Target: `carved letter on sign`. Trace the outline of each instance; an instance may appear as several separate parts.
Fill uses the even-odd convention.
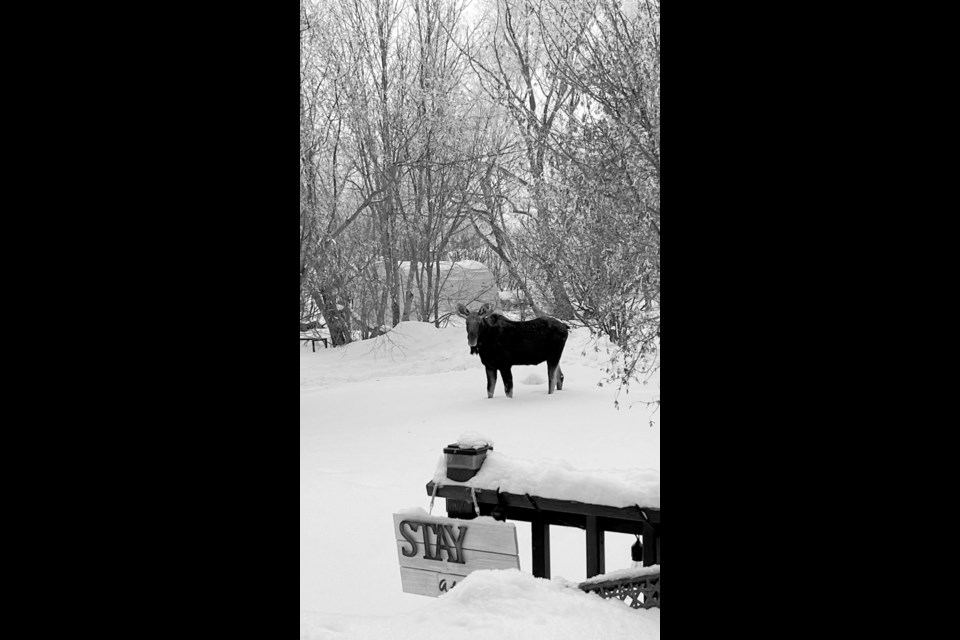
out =
[[[415,557],[417,554],[417,542],[411,533],[415,533],[417,529],[412,528],[411,523],[405,521],[400,524],[400,531],[405,540],[411,544],[410,549],[404,548],[403,551],[403,555],[407,557]],[[419,528],[419,523],[415,526]]]

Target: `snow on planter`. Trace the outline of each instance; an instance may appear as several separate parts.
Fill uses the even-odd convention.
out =
[[[468,432],[461,435],[455,444],[462,449],[480,449],[484,447],[494,448],[494,441],[486,436],[476,432]]]

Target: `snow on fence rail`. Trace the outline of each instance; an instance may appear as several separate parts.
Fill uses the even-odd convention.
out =
[[[595,593],[605,599],[618,599],[626,603],[633,609],[643,609],[660,608],[660,569],[658,565],[654,567],[617,572],[585,581],[578,586],[581,590],[588,593]]]

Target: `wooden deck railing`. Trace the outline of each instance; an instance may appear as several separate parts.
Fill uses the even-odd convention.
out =
[[[660,573],[636,577],[598,582],[585,582],[580,585],[580,589],[589,593],[594,593],[606,599],[618,598],[628,604],[634,609],[643,609],[660,608]]]

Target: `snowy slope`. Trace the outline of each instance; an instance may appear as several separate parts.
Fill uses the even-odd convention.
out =
[[[447,596],[425,604],[420,610],[387,618],[373,616],[361,617],[301,614],[300,635],[302,639],[333,640],[362,638],[373,640],[422,640],[426,638],[465,638],[471,640],[658,640],[660,636],[660,610],[635,611],[618,601],[607,601],[557,582],[538,580],[517,570],[498,572],[478,572],[471,575]]]
[[[300,586],[301,638],[402,638],[400,627],[429,632],[448,630],[450,606],[498,613],[488,618],[510,621],[512,613],[531,609],[508,595],[527,590],[544,610],[557,607],[571,612],[565,628],[577,628],[579,616],[593,617],[591,606],[624,606],[618,603],[569,604],[570,593],[555,591],[558,586],[524,576],[484,578],[476,591],[489,595],[489,611],[481,597],[469,601],[470,579],[439,600],[402,593],[396,551],[392,538],[392,513],[408,508],[429,508],[425,484],[434,477],[444,447],[468,432],[478,432],[496,442],[497,455],[565,472],[567,479],[583,473],[584,486],[605,476],[612,482],[622,476],[655,477],[659,504],[660,434],[659,419],[645,403],[615,411],[612,390],[597,388],[603,355],[593,352],[587,333],[573,332],[561,364],[566,376],[565,391],[547,396],[546,365],[514,368],[515,398],[506,399],[500,382],[495,399],[486,399],[484,370],[477,357],[470,355],[463,328],[437,329],[422,323],[405,323],[386,336],[340,349],[300,350]],[[585,578],[583,532],[553,528],[553,574],[575,582]],[[611,571],[630,567],[630,537],[610,534],[607,546],[607,568]],[[629,637],[659,637],[659,613],[627,611],[629,624],[643,619],[642,628]],[[530,527],[518,525],[522,570],[529,571]],[[636,387],[630,401],[659,399],[658,377],[646,388]],[[469,637],[494,637],[472,628]],[[443,500],[438,500],[433,514],[444,514]],[[535,614],[545,619],[564,620],[564,616]],[[622,637],[614,635],[579,635],[593,638]],[[489,633],[512,638],[502,629]],[[382,635],[387,626],[395,635]],[[498,627],[488,621],[482,629]]]

